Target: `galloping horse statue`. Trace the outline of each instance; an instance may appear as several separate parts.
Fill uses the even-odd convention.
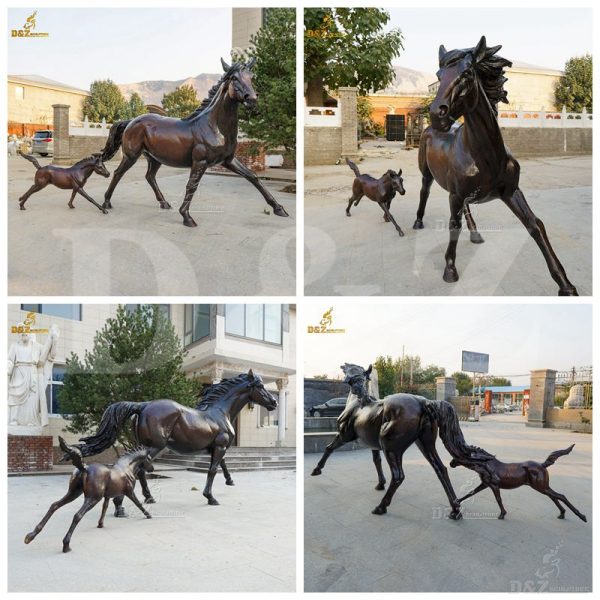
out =
[[[76,445],[83,456],[92,456],[109,448],[117,439],[119,432],[133,416],[133,430],[137,443],[150,449],[149,456],[152,461],[163,449],[168,448],[180,454],[191,454],[206,450],[211,454],[211,461],[203,494],[211,506],[219,504],[212,494],[212,485],[217,469],[221,466],[228,485],[234,485],[223,459],[235,436],[235,430],[232,423],[244,406],[251,402],[259,405],[272,412],[277,406],[277,400],[264,386],[262,378],[250,371],[205,388],[196,409],[185,407],[172,400],[163,399],[144,402],[117,402],[109,406],[103,414],[98,430],[94,435],[79,439],[83,444]],[[137,473],[146,503],[154,503],[146,478],[143,467]],[[114,499],[116,509],[115,516],[125,516],[122,507],[123,497]]]
[[[111,160],[121,146],[123,157],[105,194],[104,209],[112,208],[111,199],[115,188],[123,176],[143,154],[149,163],[146,178],[153,190],[162,209],[171,208],[158,187],[155,176],[161,165],[191,168],[184,200],[179,210],[185,226],[195,227],[196,223],[189,213],[190,204],[201,179],[208,167],[221,165],[246,179],[255,186],[278,216],[287,217],[287,213],[260,181],[256,175],[239,161],[234,155],[237,145],[239,103],[250,108],[256,104],[257,96],[252,86],[252,72],[256,59],[252,58],[248,64],[235,63],[230,66],[221,59],[225,73],[209,92],[207,97],[193,113],[182,119],[170,118],[155,114],[144,114],[134,119],[115,123],[111,128],[103,154],[103,161]]]
[[[430,107],[431,126],[425,130],[420,140],[419,157],[419,168],[422,174],[422,184],[419,207],[413,229],[422,229],[425,210],[433,180],[449,192],[450,202],[449,243],[445,256],[446,265],[443,278],[447,282],[456,282],[459,278],[455,263],[456,249],[462,226],[462,214],[464,213],[472,243],[483,243],[470,211],[470,204],[477,204],[500,198],[524,225],[541,250],[551,275],[559,287],[559,296],[578,296],[575,286],[569,281],[562,265],[553,250],[542,222],[531,210],[519,186],[520,165],[505,146],[497,118],[497,102],[508,102],[505,88],[504,67],[511,66],[511,62],[496,55],[502,46],[488,47],[483,36],[475,48],[446,50],[442,44],[439,49],[439,90]],[[454,122],[462,116],[465,122],[459,125]]]

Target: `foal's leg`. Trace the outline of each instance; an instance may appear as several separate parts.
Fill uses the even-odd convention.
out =
[[[235,485],[232,479],[224,459],[222,459],[221,462],[221,468],[226,481],[226,485],[233,486]]]
[[[552,277],[559,286],[559,296],[578,296],[576,288],[568,279],[565,270],[554,252],[550,243],[543,223],[533,212],[529,206],[521,190],[518,187],[512,196],[501,198],[523,224],[539,247],[546,261],[549,270]]]
[[[109,213],[108,212],[104,207],[100,205],[95,201],[86,193],[82,187],[75,183],[74,184],[74,190],[94,205],[102,212],[105,214]]]
[[[130,491],[132,492],[126,492],[126,495],[138,508],[148,519],[152,518],[151,514],[145,509],[135,494],[133,490]]]
[[[566,512],[564,508],[557,499],[552,497],[553,496],[549,496],[551,500],[555,503],[560,512],[559,516],[556,518],[562,519],[566,518],[565,517],[565,512]]]
[[[205,162],[194,161],[186,187],[186,191],[184,199],[179,211],[183,218],[183,225],[190,227],[196,227],[197,225],[193,218],[189,215],[189,207],[200,181],[208,166]]]
[[[272,207],[275,215],[283,217],[289,216],[283,207],[275,199],[272,195],[262,184],[256,174],[241,163],[235,156],[229,163],[223,163],[223,166],[234,172],[242,176],[246,179],[262,194],[268,205]]]
[[[477,231],[477,227],[471,213],[469,204],[465,202],[464,210],[465,218],[470,234],[470,240],[472,243],[479,244],[484,243],[484,240],[480,233]]]
[[[153,190],[156,196],[157,201],[160,203],[160,208],[165,209],[170,209],[171,205],[166,201],[156,182],[156,176],[157,172],[161,166],[161,163],[146,153],[146,157],[148,161],[148,169],[146,175],[146,179]]]
[[[356,436],[343,435],[338,432],[335,437],[331,443],[327,446],[321,458],[314,469],[311,474],[313,476],[317,476],[321,474],[324,467],[330,455],[338,448],[351,441],[355,440]]]
[[[587,522],[586,516],[584,515],[572,505],[564,495],[557,492],[548,487],[546,490],[537,490],[548,496],[553,500],[559,500],[569,508],[575,514],[579,517],[582,521]]]
[[[97,527],[99,528],[103,528],[104,519],[106,514],[110,499],[107,496],[104,500],[101,512],[101,514]]]
[[[426,164],[422,173],[422,186],[420,192],[420,200],[416,219],[413,225],[413,229],[424,229],[423,219],[425,212],[427,202],[429,197],[430,191],[434,178]]]
[[[211,462],[207,476],[206,484],[203,493],[204,497],[207,498],[209,505],[219,505],[219,502],[212,496],[212,484],[218,468],[225,454],[226,450],[226,446],[214,446],[211,455]]]
[[[348,205],[346,209],[346,215],[351,218],[350,208],[354,202],[356,207],[362,197],[362,195],[357,195],[359,196],[352,195],[354,196],[351,196],[348,202]]]
[[[41,184],[34,183],[25,194],[19,198],[19,204],[20,210],[26,210],[24,205],[29,197],[33,194],[41,190],[46,187],[47,183]]]
[[[443,277],[444,282],[452,283],[458,281],[459,277],[455,264],[457,243],[462,229],[462,223],[463,199],[454,194],[450,194],[450,207],[449,236],[449,244],[445,256],[446,265]]]
[[[388,208],[387,203],[387,202],[382,201],[377,203],[379,204],[379,205],[382,209],[388,221],[391,221],[394,226],[401,237],[405,235],[404,234],[402,230],[396,222],[394,218],[391,214]]]
[[[63,552],[65,553],[71,551],[70,545],[70,541],[73,533],[76,527],[84,515],[90,510],[97,504],[99,503],[101,498],[86,498],[83,505],[80,509],[75,515],[73,519],[72,523],[66,535],[63,540]]]
[[[75,190],[73,190],[69,201],[68,204],[69,208],[73,209],[75,208],[73,204],[74,199],[77,193],[77,191]]]
[[[495,485],[490,485],[490,487],[495,497],[499,507],[501,511],[498,517],[498,519],[499,519],[503,520],[505,515],[507,514],[502,502],[502,501],[499,488]]]
[[[111,198],[115,188],[126,172],[134,165],[139,155],[134,158],[127,156],[124,154],[120,164],[114,172],[111,181],[107,190],[105,193],[105,199],[103,204],[103,208],[108,209],[112,209]]]
[[[458,502],[461,503],[465,500],[471,497],[484,490],[485,489],[487,489],[488,485],[483,483],[480,483],[479,485],[464,496],[462,498],[458,499]]]
[[[115,508],[114,516],[118,518],[123,518],[127,517],[125,510],[122,505],[124,499],[124,495],[114,497],[113,501]]]
[[[384,474],[382,468],[382,464],[380,452],[379,450],[372,450],[372,455],[378,477],[378,483],[375,487],[376,490],[384,490],[386,482]]]

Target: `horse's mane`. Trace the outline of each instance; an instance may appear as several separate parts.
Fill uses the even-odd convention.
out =
[[[140,446],[134,449],[133,449],[120,457],[117,462],[120,466],[128,466],[136,460],[147,455],[148,447]]]
[[[243,373],[234,377],[222,380],[221,382],[208,386],[201,392],[200,399],[196,407],[197,409],[206,408],[214,403],[230,390],[243,382],[248,382],[248,373]]]
[[[93,156],[89,156],[80,160],[71,166],[74,167],[79,166],[83,164],[84,163],[91,161],[95,161],[94,157]]]
[[[244,67],[243,63],[235,62],[230,67],[210,89],[206,98],[201,103],[199,107],[194,110],[191,114],[181,119],[183,121],[188,121],[194,118],[207,109],[214,99],[217,93],[223,84],[230,79],[232,75],[239,71]]]

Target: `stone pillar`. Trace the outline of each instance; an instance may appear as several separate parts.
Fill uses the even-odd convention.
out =
[[[338,89],[339,97],[339,103],[341,106],[341,156],[351,158],[358,156],[358,126],[357,103],[357,88],[353,87],[342,87]]]
[[[436,399],[437,401],[453,399],[456,394],[456,379],[449,377],[437,377],[435,381],[436,385]]]
[[[224,370],[220,365],[216,365],[210,369],[208,375],[211,381],[212,385],[220,383],[223,379],[223,374]]]
[[[276,380],[278,392],[278,429],[276,446],[283,446],[286,432],[286,427],[285,425],[286,421],[287,401],[286,394],[288,383],[288,378]]]
[[[531,371],[531,381],[529,403],[528,420],[527,425],[534,427],[545,427],[547,409],[554,406],[556,370],[542,369]]]
[[[62,165],[71,165],[70,155],[69,128],[69,105],[61,104],[52,105],[54,113],[53,120],[53,164]]]

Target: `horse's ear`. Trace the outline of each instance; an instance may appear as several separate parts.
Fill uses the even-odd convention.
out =
[[[477,62],[481,61],[484,57],[486,53],[487,46],[486,44],[486,40],[485,36],[482,36],[478,44],[474,49],[473,54],[476,63]]]
[[[444,45],[440,45],[438,55],[438,59],[441,67],[441,63],[443,59],[443,58],[447,52]]]
[[[365,376],[366,374],[367,378],[369,378],[372,371],[373,366],[371,363],[368,368],[365,372]]]
[[[402,174],[402,170],[400,167],[398,171],[398,176],[401,176]]]
[[[249,62],[247,63],[246,68],[251,71],[252,71],[255,65],[257,60],[256,56],[253,56]]]
[[[254,377],[253,370],[249,368],[248,375],[250,381],[254,380],[255,376]]]
[[[230,67],[231,68],[221,57],[220,61],[221,60],[222,67],[224,71],[225,72],[229,71]]]

